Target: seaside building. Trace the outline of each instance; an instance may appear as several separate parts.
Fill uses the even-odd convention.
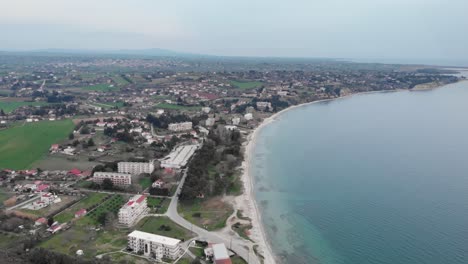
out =
[[[228,251],[224,243],[219,243],[217,244],[210,244],[204,251],[205,255],[210,259],[212,259],[213,263],[216,264],[232,264]]]
[[[215,118],[207,118],[205,122],[205,125],[208,127],[210,127],[214,125],[215,123]]]
[[[193,155],[198,148],[198,145],[182,145],[184,146],[179,146],[177,147],[169,154],[163,159],[161,161],[161,165],[159,165],[163,168],[172,168],[179,169],[185,166],[189,160]]]
[[[95,172],[93,175],[92,181],[96,183],[101,184],[104,180],[105,179],[110,179],[113,183],[114,185],[121,186],[126,186],[131,184],[131,174],[126,173],[106,172]]]
[[[128,247],[134,251],[132,252],[142,253],[146,256],[150,256],[155,258],[159,260],[163,258],[173,259],[177,259],[182,253],[181,246],[181,241],[173,238],[162,236],[136,230],[128,235]]]
[[[270,102],[257,102],[256,105],[258,110],[263,111],[272,109],[271,104]]]
[[[253,119],[253,114],[252,113],[248,113],[244,115],[244,118],[248,121]]]
[[[121,173],[128,173],[136,175],[138,174],[145,173],[152,173],[154,170],[154,165],[151,161],[146,163],[144,162],[119,162],[118,165],[118,172]]]
[[[142,195],[135,195],[124,205],[119,209],[118,217],[119,223],[127,227],[131,227],[148,214],[149,208],[148,210],[146,196]]]
[[[177,132],[189,130],[193,129],[192,128],[192,122],[183,122],[179,123],[172,123],[168,125],[168,130],[172,131]]]

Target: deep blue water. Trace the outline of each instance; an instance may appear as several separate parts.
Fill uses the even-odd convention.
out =
[[[260,131],[255,148],[251,168],[254,176],[256,195],[274,252],[282,258],[282,263],[369,264],[468,264],[468,82],[462,82],[431,91],[381,93],[358,95],[347,98],[305,106],[284,113],[277,120]]]

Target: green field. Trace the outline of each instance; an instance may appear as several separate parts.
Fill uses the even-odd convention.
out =
[[[231,205],[224,202],[218,198],[213,198],[206,200],[196,200],[191,202],[181,203],[178,204],[178,211],[180,215],[190,222],[194,224],[204,228],[209,231],[218,230],[224,228],[226,225],[227,219],[231,216],[234,211]]]
[[[144,177],[146,178],[143,178],[139,179],[139,183],[142,188],[145,189],[151,186],[152,183],[150,178]]]
[[[97,208],[89,212],[83,219],[79,221],[81,223],[79,224],[90,225],[95,225],[99,224],[98,220],[99,218],[102,214],[106,214],[108,212],[112,212],[117,215],[117,214],[119,210],[126,201],[124,199],[121,195],[112,195],[112,197],[111,198],[106,200],[100,204]]]
[[[92,105],[104,108],[105,109],[113,108],[114,107],[119,107],[117,108],[123,107],[124,102],[105,102],[103,103],[92,103]]]
[[[110,87],[110,85],[108,84],[97,84],[95,85],[84,87],[81,89],[92,91],[106,91],[104,92],[111,91],[115,91],[119,90],[119,88],[114,86],[115,87]]]
[[[260,87],[264,83],[257,81],[230,81],[230,84],[235,87],[239,89],[246,90]]]
[[[19,169],[25,169],[46,154],[52,144],[57,143],[67,138],[68,134],[73,130],[74,126],[72,120],[61,120],[59,121],[44,121],[25,124],[0,131],[0,168]]]
[[[166,212],[169,206],[171,199],[167,198],[160,198],[152,197],[148,197],[147,199],[147,203],[148,207],[153,208],[154,208],[154,213],[163,214]]]
[[[117,85],[128,85],[129,83],[128,81],[123,78],[119,75],[117,76],[112,77],[113,81],[117,83]]]
[[[101,193],[91,193],[91,194],[74,205],[72,207],[68,208],[55,216],[54,215],[54,220],[58,221],[59,223],[63,223],[68,222],[72,219],[74,218],[74,214],[79,210],[82,209],[86,209],[98,204],[107,196],[107,194]]]
[[[20,107],[25,106],[40,106],[49,104],[46,102],[8,102],[0,101],[0,109],[2,109],[5,111],[3,112],[9,113],[15,110]]]
[[[184,106],[175,104],[161,103],[156,105],[157,108],[172,110],[199,110],[202,108],[199,106]]]
[[[182,240],[187,240],[193,237],[193,233],[186,229],[173,222],[167,217],[146,217],[139,222],[136,229],[141,231],[170,237]],[[161,226],[170,227],[166,230]]]

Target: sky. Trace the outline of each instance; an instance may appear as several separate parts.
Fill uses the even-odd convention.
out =
[[[0,50],[24,50],[53,48],[66,49],[139,49],[158,48],[200,54],[239,56],[311,57],[346,58],[419,59],[468,60],[468,0],[275,0],[74,0],[0,0]]]

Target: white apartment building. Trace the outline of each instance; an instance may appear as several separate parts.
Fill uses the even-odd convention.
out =
[[[264,110],[271,109],[272,107],[271,108],[271,103],[269,102],[257,102],[256,105],[258,109],[263,111]]]
[[[232,124],[236,126],[239,125],[239,124],[241,120],[239,117],[236,117],[232,118]]]
[[[120,186],[124,186],[131,185],[131,174],[126,173],[106,172],[95,172],[93,175],[93,179],[92,177],[93,182],[100,184],[105,180],[103,179],[110,179],[113,183],[115,185]]]
[[[149,208],[148,210],[146,196],[142,195],[135,195],[124,205],[119,209],[118,217],[119,223],[124,225],[128,227],[131,227],[148,214]]]
[[[134,253],[135,252],[142,252],[146,256],[150,256],[160,260],[160,259],[164,258],[173,259],[177,259],[182,253],[180,240],[168,237],[157,235],[136,230],[128,235],[128,247],[132,249]]]
[[[121,173],[128,173],[136,175],[143,173],[152,173],[154,170],[154,165],[151,161],[147,163],[143,162],[119,162],[118,165],[118,172]]]
[[[177,132],[182,131],[191,130],[192,128],[192,122],[182,122],[180,123],[172,123],[168,125],[168,130]]]

